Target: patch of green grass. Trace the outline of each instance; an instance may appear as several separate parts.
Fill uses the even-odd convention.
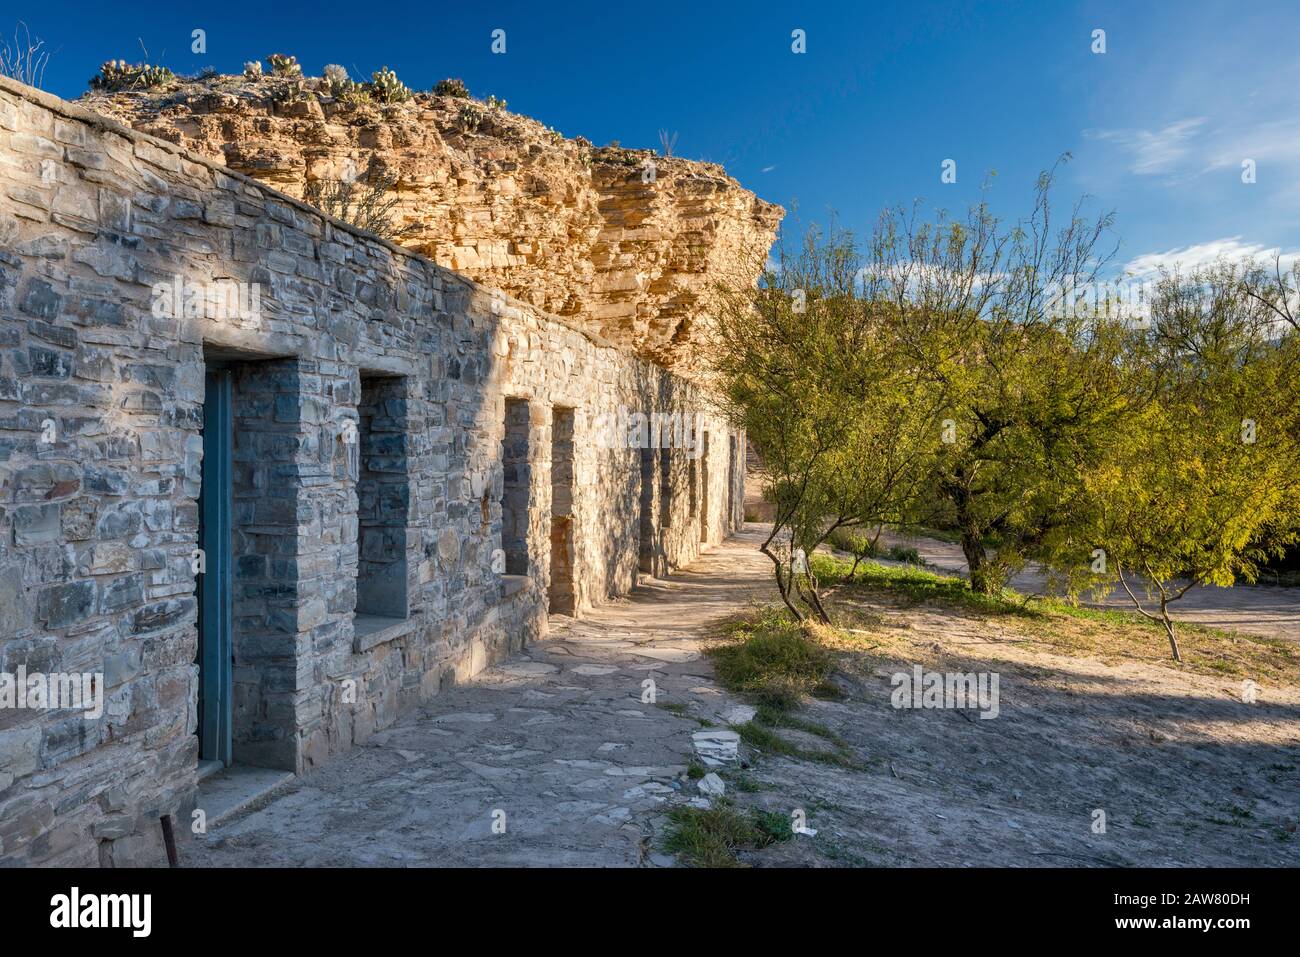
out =
[[[761,752],[812,761],[849,769],[858,769],[860,766],[844,748],[838,747],[833,750],[824,750],[800,747],[783,737],[772,728],[753,720],[742,725],[736,726],[736,730],[743,742]]]
[[[661,709],[679,716],[685,715],[688,709],[686,704],[679,702],[656,702],[656,706]]]
[[[793,836],[792,820],[781,813],[773,811],[757,811],[752,815],[756,827],[771,838],[773,843],[790,840]]]
[[[867,561],[859,564],[851,583],[855,586],[888,591],[892,594],[904,596],[916,604],[932,601],[966,608],[983,613],[1033,615],[1033,611],[1025,607],[1022,596],[1008,589],[997,595],[986,595],[972,590],[967,580],[960,577],[939,574],[914,566],[898,568]],[[811,569],[823,585],[848,585],[852,563],[829,555],[815,554],[809,560]]]
[[[828,681],[836,665],[835,655],[808,635],[804,627],[773,606],[753,614],[736,619],[724,626],[724,635],[730,640],[707,649],[706,653],[713,660],[720,683],[730,691],[746,696],[759,705],[785,710],[796,707],[805,696],[839,697],[839,691]]]
[[[664,844],[665,850],[678,855],[688,866],[714,868],[743,866],[736,856],[736,851],[761,849],[791,836],[789,827],[782,818],[784,833],[775,827],[770,814],[740,810],[728,801],[720,801],[708,809],[685,807],[675,809],[669,813],[670,826]]]
[[[688,780],[698,780],[704,777],[708,772],[702,763],[693,760],[688,764],[687,773]]]
[[[921,566],[922,562],[919,551],[915,547],[898,544],[892,544],[886,552],[886,556],[892,560]]]

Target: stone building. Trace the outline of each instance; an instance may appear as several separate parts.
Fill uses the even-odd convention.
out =
[[[334,758],[455,682],[545,634],[549,614],[574,615],[689,561],[742,522],[744,444],[697,385],[591,331],[328,218],[289,196],[181,147],[0,78],[0,673],[55,687],[59,676],[88,676],[89,701],[0,706],[0,864],[162,864],[160,817],[187,822],[201,768],[235,762],[301,773]]]

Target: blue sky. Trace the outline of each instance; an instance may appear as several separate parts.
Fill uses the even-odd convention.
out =
[[[678,132],[677,155],[723,163],[743,184],[808,221],[823,221],[833,209],[843,225],[865,232],[882,206],[914,199],[958,213],[976,199],[986,172],[997,170],[990,201],[1002,216],[1025,212],[1034,175],[1066,150],[1075,155],[1059,179],[1059,202],[1090,193],[1096,209],[1117,212],[1118,264],[1143,269],[1176,257],[1190,262],[1223,252],[1300,249],[1300,2],[960,3],[700,3],[684,5],[599,3],[435,4],[425,2],[213,4],[69,3],[27,3],[0,22],[21,18],[55,51],[43,86],[74,99],[105,58],[148,59],[185,73],[212,66],[226,73],[273,52],[293,53],[311,74],[336,61],[361,78],[387,64],[412,88],[427,89],[440,77],[461,76],[476,95],[506,97],[510,106],[566,133],[626,146],[657,147],[659,128]],[[206,30],[207,53],[191,53],[191,30]],[[491,53],[491,31],[506,30],[506,54]],[[957,162],[957,183],[939,181],[944,159]],[[806,31],[806,53],[791,52],[794,29]],[[1243,184],[1241,162],[1255,160],[1256,183]],[[1097,29],[1105,30],[1105,53],[1091,51]]]

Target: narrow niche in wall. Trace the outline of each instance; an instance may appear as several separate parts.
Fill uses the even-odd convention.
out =
[[[709,524],[710,520],[709,509],[710,484],[709,477],[709,432],[703,432],[699,449],[701,470],[701,476],[700,541],[707,543],[709,539]]]
[[[355,631],[359,636],[375,632],[409,617],[408,588],[407,533],[410,499],[407,436],[407,408],[406,379],[398,376],[362,373],[358,408],[356,480],[358,503],[358,551]]]
[[[653,507],[655,472],[655,449],[647,447],[639,449],[640,458],[639,535],[638,563],[639,571],[653,575],[654,567],[655,532]]]
[[[573,571],[574,538],[573,515],[574,463],[574,412],[572,408],[555,407],[553,411],[551,453],[552,512],[550,537],[551,547],[550,576],[548,591],[548,609],[551,614],[573,615],[576,602]]]
[[[688,451],[688,471],[689,517],[693,519],[697,518],[699,506],[698,489],[698,480],[696,460]]]
[[[526,399],[507,398],[505,402],[504,433],[502,444],[503,482],[501,547],[505,555],[505,574],[510,575],[527,575],[529,570],[528,538],[530,485],[529,444],[529,408]]]
[[[673,495],[672,478],[672,457],[670,448],[660,448],[659,453],[659,474],[660,494],[659,523],[661,528],[666,529],[671,526],[671,519]]]
[[[726,521],[728,526],[734,525],[737,521],[735,500],[737,477],[736,473],[737,465],[737,439],[736,435],[730,435],[728,446],[727,499],[727,516]]]

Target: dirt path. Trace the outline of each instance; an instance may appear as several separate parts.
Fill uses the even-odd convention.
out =
[[[1252,634],[1300,641],[1300,587],[1253,586],[1240,585],[1230,588],[1196,586],[1170,607],[1176,620]],[[950,574],[966,575],[969,569],[959,546],[930,538],[905,536],[884,532],[881,537],[882,545],[899,544],[915,547],[923,560],[937,570]],[[1013,587],[1026,592],[1042,592],[1046,586],[1043,576],[1034,570],[1027,570],[1012,581]],[[1132,601],[1118,588],[1102,602],[1089,602],[1094,606],[1133,611]],[[1151,611],[1155,602],[1145,605]],[[1140,599],[1144,596],[1134,588]]]
[[[1116,665],[1055,655],[1015,632],[1005,619],[981,619],[924,607],[886,608],[876,630],[891,637],[887,657],[865,637],[864,653],[850,655],[844,700],[810,703],[803,714],[844,737],[861,768],[854,770],[743,749],[747,768],[730,771],[728,796],[741,804],[789,816],[799,811],[816,832],[741,857],[756,866],[917,865],[1300,865],[1300,690],[1264,687],[1256,704],[1243,703],[1238,682],[1177,672],[1159,659]],[[185,850],[187,866],[507,865],[666,866],[674,862],[659,850],[667,808],[704,800],[686,774],[696,732],[734,720],[738,701],[718,688],[699,644],[710,623],[770,594],[768,562],[756,551],[762,527],[753,525],[667,582],[657,582],[581,621],[557,623],[548,639],[433,703],[329,767],[300,778],[270,804],[220,826]],[[891,675],[913,668],[999,674],[1000,706],[996,720],[957,710],[898,710],[891,705]],[[657,685],[658,705],[642,703],[643,681]],[[792,730],[787,739],[815,747],[818,740]],[[1106,814],[1106,833],[1093,831],[1098,809]]]

